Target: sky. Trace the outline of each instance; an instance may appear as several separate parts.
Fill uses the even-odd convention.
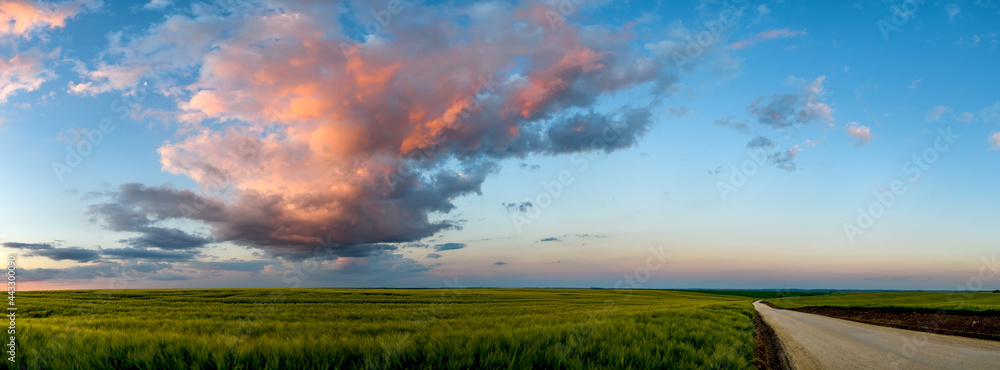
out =
[[[715,0],[685,1],[531,0],[519,1],[228,1],[0,0],[0,246],[18,265],[19,289],[278,287],[557,287],[990,290],[1000,288],[996,223],[999,218],[1000,148],[1000,1],[900,1],[832,2]]]

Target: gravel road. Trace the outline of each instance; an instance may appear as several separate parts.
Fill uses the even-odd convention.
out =
[[[753,304],[766,323],[774,329],[793,367],[797,369],[1000,369],[1000,342],[919,332],[872,325],[811,314],[772,308],[758,301]]]

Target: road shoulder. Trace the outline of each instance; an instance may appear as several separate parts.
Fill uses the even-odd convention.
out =
[[[755,358],[753,364],[756,369],[781,370],[792,369],[787,356],[776,333],[763,319],[760,312],[755,310],[754,320],[755,326]]]

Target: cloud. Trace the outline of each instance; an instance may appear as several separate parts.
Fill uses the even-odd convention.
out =
[[[971,121],[975,118],[975,114],[971,112],[964,112],[955,116],[955,119],[960,122],[966,123]]]
[[[923,79],[918,79],[914,81],[909,85],[908,86],[909,90],[913,91],[922,80]]]
[[[774,94],[766,102],[763,96],[747,107],[748,112],[754,115],[758,123],[778,129],[790,128],[797,124],[805,125],[813,121],[833,121],[832,110],[829,106],[821,101],[824,95],[822,85],[825,80],[825,76],[821,76],[812,81],[806,81],[792,78],[791,81],[799,85],[799,92],[792,94]]]
[[[64,27],[67,20],[86,10],[95,10],[103,4],[100,0],[79,0],[60,3],[20,0],[4,0],[0,5],[0,38],[14,36],[27,38],[34,32],[40,30],[49,30]]]
[[[387,280],[416,275],[428,271],[430,267],[400,255],[391,253],[381,253],[376,255],[364,258],[341,258],[333,262],[332,268],[322,271],[323,272],[335,274],[330,277],[347,274],[347,275],[364,274],[372,272],[378,272],[378,276]]]
[[[128,247],[130,248],[121,248],[103,249],[102,254],[107,257],[113,259],[141,260],[150,261],[173,262],[180,262],[193,260],[196,256],[196,253],[188,251],[170,252],[172,251],[153,250],[142,248]]]
[[[687,107],[668,107],[668,114],[673,117],[678,118],[684,118],[689,117],[695,113]]]
[[[796,37],[808,34],[806,30],[795,31],[787,29],[780,29],[778,30],[770,30],[758,33],[744,40],[738,41],[729,45],[728,48],[733,49],[745,49],[753,46],[759,42],[775,39]]]
[[[856,122],[849,122],[845,127],[846,131],[852,138],[856,140],[856,146],[862,146],[866,145],[871,142],[872,135],[868,126],[861,125]]]
[[[768,138],[761,136],[757,136],[748,142],[746,146],[749,149],[759,148],[766,149],[772,148],[778,145],[773,141]]]
[[[211,239],[188,234],[178,229],[139,226],[132,230],[141,232],[145,235],[121,240],[119,241],[139,248],[159,248],[169,250],[194,249],[200,248],[213,241]]]
[[[127,184],[120,187],[119,191],[111,194],[111,201],[89,206],[88,211],[93,220],[103,220],[106,228],[115,231],[140,233],[140,236],[119,240],[138,249],[157,248],[168,250],[188,250],[201,248],[212,242],[212,239],[191,234],[175,228],[167,228],[155,226],[158,221],[183,218],[185,213],[194,211],[194,206],[207,206],[202,203],[194,203],[206,200],[190,192],[178,192],[166,186],[158,188],[147,188],[138,184]],[[217,204],[216,207],[206,210],[206,212],[219,212]]]
[[[765,4],[762,4],[757,7],[758,14],[761,16],[766,16],[770,14],[772,12],[770,8]]]
[[[427,258],[436,259],[442,257],[442,255],[437,253],[431,253],[426,255]]]
[[[462,249],[466,247],[466,244],[462,243],[442,243],[444,244],[439,244],[435,245],[435,251],[445,251]]]
[[[173,4],[173,0],[152,0],[143,6],[143,9],[150,10],[162,10],[169,6]]]
[[[996,132],[998,133],[994,133],[990,138],[990,141],[992,145],[992,149],[996,150],[1000,150],[1000,132]]]
[[[99,262],[95,264],[75,266],[57,269],[51,268],[19,269],[18,273],[27,281],[71,280],[70,281],[90,280],[103,277],[131,280],[144,277],[172,267],[165,263],[135,263],[113,262]]]
[[[609,153],[624,148],[630,147],[638,142],[639,138],[645,135],[652,123],[650,110],[646,108],[631,108],[620,111],[617,119],[610,115],[593,112],[577,114],[566,117],[551,124],[546,133],[548,144],[545,152],[552,154],[564,154],[589,151],[596,149]],[[607,140],[608,136],[615,140]]]
[[[680,21],[673,21],[664,33],[668,36],[661,40],[649,41],[644,44],[644,48],[652,53],[657,59],[672,60],[685,60],[679,65],[671,66],[687,73],[703,68],[707,69],[717,77],[722,79],[736,77],[742,73],[743,59],[730,54],[731,50],[725,46],[727,36],[725,32],[719,33],[708,42],[699,42],[700,52],[693,54],[687,50],[692,46],[691,41],[703,36],[702,33],[703,29],[696,28],[692,30],[688,28]],[[742,16],[744,10],[737,10],[731,19],[737,23]]]
[[[54,72],[45,66],[45,61],[59,54],[59,50],[49,53],[44,53],[35,47],[8,59],[0,58],[0,104],[6,103],[8,98],[20,91],[28,92],[37,90],[44,82],[54,79],[56,76]]]
[[[939,120],[944,113],[950,112],[953,110],[948,106],[939,105],[932,107],[926,114],[924,119],[928,122],[933,122]]]
[[[263,270],[268,266],[273,265],[274,261],[262,260],[243,260],[233,259],[228,261],[193,261],[183,264],[187,268],[201,271],[216,272],[230,271],[255,273]]]
[[[720,166],[719,166],[714,169],[706,171],[711,175],[715,175],[720,174],[723,170],[724,169]]]
[[[163,281],[179,281],[188,280],[192,277],[171,273],[162,273],[160,274],[156,274],[150,275],[145,277],[146,280]]]
[[[508,212],[518,212],[523,213],[527,212],[529,208],[533,207],[533,205],[530,201],[528,202],[515,203],[513,202],[501,203]]]
[[[497,261],[499,262],[495,262],[494,265],[501,266],[505,265],[508,263],[501,261]]]
[[[527,163],[521,163],[520,166],[520,168],[525,169],[536,170],[540,168],[540,165],[531,165]]]
[[[961,8],[956,4],[948,4],[944,6],[949,18],[949,22],[953,21],[953,20],[956,16],[960,14],[961,10]]]
[[[58,261],[63,260],[72,260],[78,262],[88,262],[96,260],[100,258],[100,253],[97,251],[76,247],[68,247],[64,248],[55,246],[51,243],[31,243],[7,242],[0,244],[6,248],[19,249],[25,251],[23,256],[35,256],[46,257],[50,259]]]
[[[546,19],[529,16],[538,9],[502,3],[463,5],[407,5],[406,16],[359,42],[343,31],[368,22],[374,5],[361,2],[351,9],[327,2],[265,2],[261,4],[226,2],[224,6],[193,6],[188,13],[170,15],[138,34],[113,33],[101,60],[77,69],[81,79],[70,90],[83,95],[125,89],[145,79],[156,80],[157,91],[179,102],[173,119],[186,128],[158,150],[163,171],[192,178],[205,192],[201,195],[164,186],[124,185],[90,212],[113,230],[143,234],[136,247],[170,231],[161,222],[191,220],[208,225],[211,236],[179,235],[196,245],[206,239],[265,249],[276,255],[308,255],[321,238],[336,245],[335,256],[375,255],[393,243],[416,241],[463,224],[450,216],[456,198],[482,192],[482,185],[508,159],[523,159],[530,155],[557,155],[596,151],[610,153],[635,146],[653,125],[653,105],[627,106],[597,111],[605,96],[632,89],[648,90],[651,97],[673,89],[678,77],[666,58],[655,58],[633,48],[632,35],[619,29],[593,25],[550,28]],[[468,22],[441,23],[436,20],[457,18]]]
[[[738,120],[732,117],[722,117],[715,119],[714,124],[716,125],[730,128],[738,132],[746,134],[750,133],[750,127],[748,123]]]
[[[95,10],[102,5],[102,0],[80,0],[55,3],[51,2],[19,0],[0,0],[0,42],[10,46],[12,53],[10,57],[0,56],[0,104],[6,103],[9,98],[19,92],[29,92],[37,90],[42,84],[57,77],[51,66],[47,65],[50,61],[57,59],[61,51],[57,49],[45,52],[37,47],[31,47],[22,52],[19,44],[32,39],[41,38],[43,44],[48,38],[48,31],[64,27],[67,20],[84,11]]]
[[[779,152],[774,154],[771,158],[772,162],[779,168],[788,171],[794,171],[798,168],[794,161],[801,150],[797,144],[794,147],[783,152]]]
[[[541,239],[540,242],[548,242],[559,241],[561,240],[555,237],[549,237],[547,238]]]
[[[1000,123],[1000,101],[997,101],[996,103],[990,106],[984,108],[979,111],[978,114],[980,118],[983,122],[990,123]]]

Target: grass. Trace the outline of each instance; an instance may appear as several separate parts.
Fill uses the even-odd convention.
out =
[[[979,292],[975,293],[963,292],[902,292],[880,293],[854,293],[834,294],[819,296],[788,297],[766,300],[777,306],[783,308],[822,307],[867,308],[886,308],[932,310],[969,311],[981,312],[988,311],[995,311],[1000,312],[1000,293]]]
[[[142,290],[19,292],[18,367],[56,369],[344,369],[367,368],[391,369],[416,368],[690,368],[749,369],[753,360],[753,311],[750,298],[679,291],[646,291],[539,289],[354,290],[342,289],[218,289],[214,290]]]

